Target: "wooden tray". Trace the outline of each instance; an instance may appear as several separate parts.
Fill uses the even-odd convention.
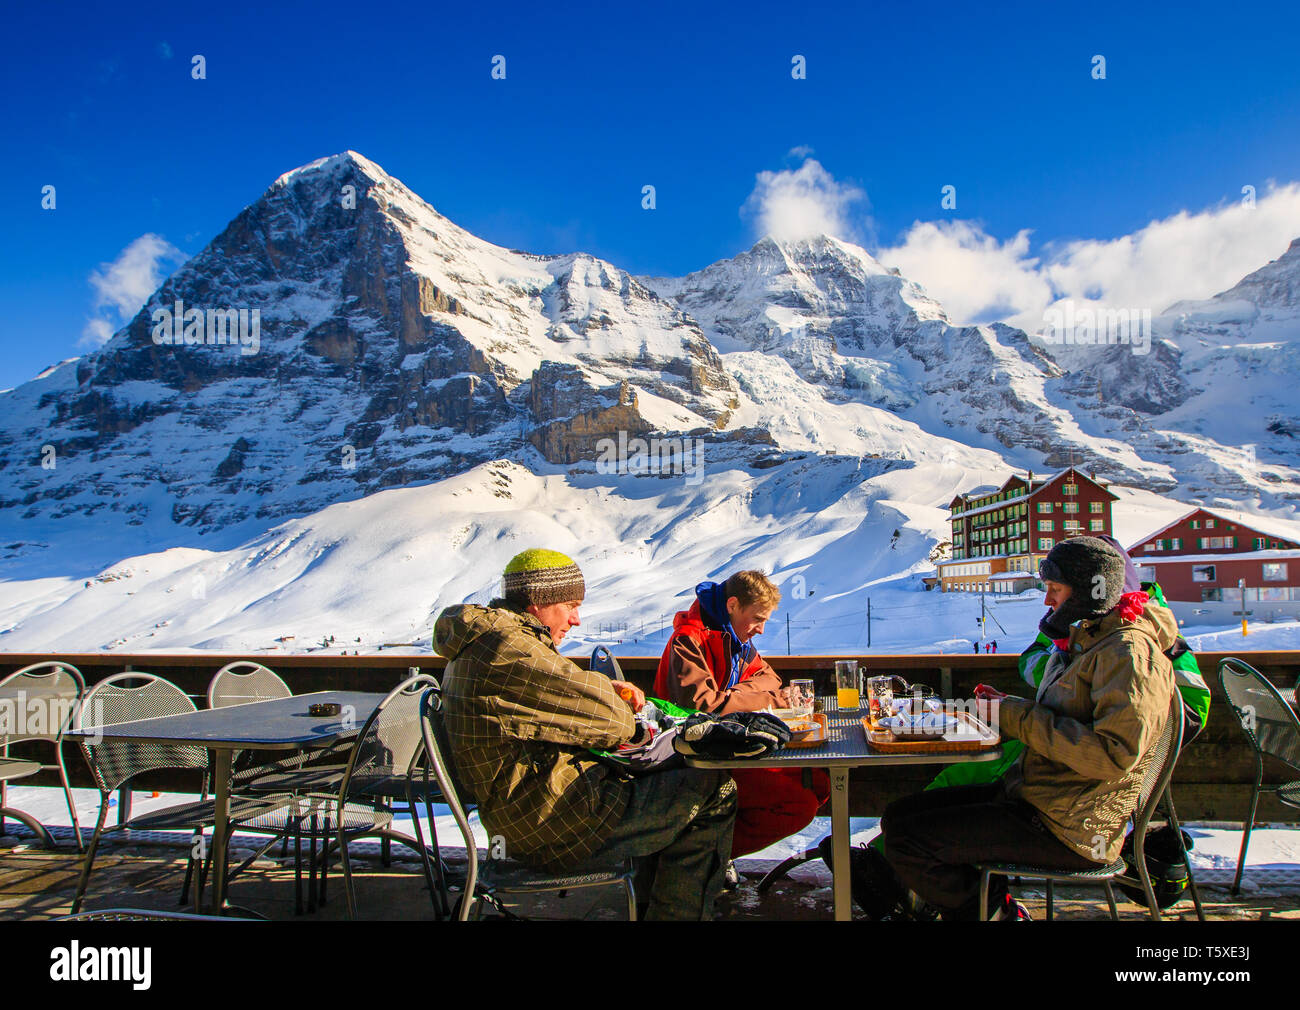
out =
[[[872,729],[869,718],[860,719],[869,744],[872,749],[881,753],[936,753],[977,752],[991,749],[999,745],[1000,737],[997,731],[965,711],[953,713],[962,725],[941,737],[917,738],[895,735],[892,731]]]
[[[812,732],[802,740],[789,742],[785,745],[785,749],[795,749],[816,747],[824,744],[827,739],[827,718],[825,712],[814,712],[810,718],[819,725],[819,729]]]

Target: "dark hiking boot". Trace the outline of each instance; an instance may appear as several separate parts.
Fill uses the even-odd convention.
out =
[[[874,920],[910,917],[904,905],[906,895],[892,867],[877,848],[869,845],[861,845],[850,849],[851,890],[853,901],[868,918]],[[831,838],[821,841],[818,851],[826,865],[833,870]]]

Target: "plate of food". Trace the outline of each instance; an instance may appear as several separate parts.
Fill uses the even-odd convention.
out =
[[[958,721],[955,717],[946,715],[941,712],[926,712],[922,715],[900,714],[881,719],[879,725],[899,737],[940,737],[958,727]]]
[[[892,701],[892,715],[911,715],[914,707],[915,698],[910,697],[895,697]],[[944,705],[943,701],[938,698],[922,698],[920,708],[925,712],[942,712]]]

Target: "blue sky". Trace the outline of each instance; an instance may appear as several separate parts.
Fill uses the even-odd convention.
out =
[[[1024,316],[1061,291],[1141,284],[1152,301],[1212,293],[1281,252],[1300,229],[1300,102],[1300,77],[1294,70],[1300,15],[1295,3],[1228,9],[1207,4],[971,5],[765,3],[652,5],[415,5],[407,12],[326,1],[273,8],[228,3],[199,11],[168,3],[99,8],[54,4],[7,11],[2,62],[6,156],[0,162],[5,240],[0,248],[0,388],[24,381],[48,363],[87,351],[82,337],[92,317],[120,326],[126,304],[98,304],[91,277],[149,233],[192,256],[283,171],[351,147],[380,164],[456,222],[493,242],[540,253],[586,250],[635,273],[682,274],[749,247],[762,229],[771,198],[803,183],[844,232],[927,285],[960,317]],[[1261,214],[1232,216],[1245,184],[1258,187]],[[1191,249],[1188,260],[1156,265],[1160,248]],[[1204,226],[1192,241],[1178,231],[1188,214]],[[641,209],[641,186],[656,186],[657,208]],[[506,80],[491,80],[491,59],[506,56]],[[206,57],[206,80],[190,78],[194,54]],[[957,208],[939,206],[944,185],[956,186]],[[45,185],[56,186],[56,209],[40,208]],[[790,76],[795,54],[806,57],[806,80]],[[1091,76],[1096,53],[1106,57],[1106,80]],[[1150,253],[1133,259],[1133,235],[1143,236]]]

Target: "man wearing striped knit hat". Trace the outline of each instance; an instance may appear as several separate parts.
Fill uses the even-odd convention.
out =
[[[735,787],[727,773],[677,768],[633,780],[622,777],[592,754],[637,742],[642,731],[632,712],[645,698],[632,686],[583,669],[557,652],[570,627],[577,627],[586,584],[576,563],[560,552],[533,548],[510,560],[503,575],[503,596],[487,605],[461,604],[445,608],[435,623],[433,648],[449,660],[444,676],[445,721],[456,773],[489,834],[505,839],[506,855],[554,872],[579,872],[630,857],[653,883],[643,895],[649,918],[707,920],[724,882],[736,810]],[[620,696],[620,689],[630,689],[631,702]]]

